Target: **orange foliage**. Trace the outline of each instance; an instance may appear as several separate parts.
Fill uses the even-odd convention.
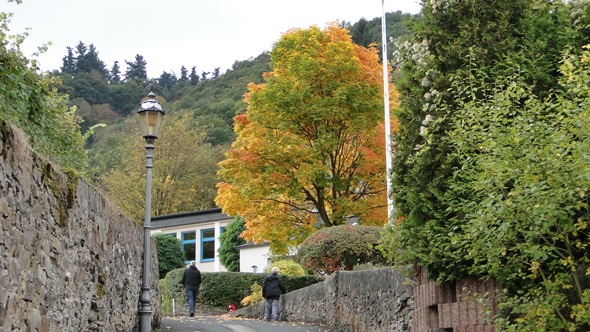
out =
[[[353,43],[347,30],[336,24],[331,24],[322,30],[317,27],[288,30],[275,45],[271,54],[272,72],[264,74],[265,84],[248,84],[249,92],[244,96],[248,106],[247,112],[234,118],[237,137],[226,160],[220,163],[217,203],[228,215],[240,215],[244,218],[247,230],[241,235],[248,241],[260,242],[272,241],[272,250],[285,253],[289,245],[297,244],[317,229],[319,215],[324,226],[343,224],[348,217],[355,216],[365,225],[381,225],[387,222],[387,203],[385,159],[385,137],[383,121],[383,70],[375,47],[364,48]],[[396,108],[398,95],[390,85],[390,109]],[[391,128],[398,128],[392,119]]]

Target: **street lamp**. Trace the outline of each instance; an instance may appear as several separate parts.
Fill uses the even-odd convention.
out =
[[[139,332],[147,332],[151,331],[150,288],[149,282],[150,258],[151,204],[151,188],[153,161],[154,142],[158,135],[165,112],[159,102],[155,99],[156,95],[151,91],[147,96],[148,98],[142,102],[140,107],[137,111],[142,132],[142,136],[146,139],[146,144],[147,159],[146,168],[146,183],[145,206],[144,229],[143,265],[142,276],[142,284],[140,300],[141,305],[138,311],[139,319]]]

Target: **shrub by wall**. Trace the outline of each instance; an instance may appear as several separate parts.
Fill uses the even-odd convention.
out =
[[[375,265],[382,265],[387,262],[380,251],[376,249],[380,239],[382,227],[371,226],[351,225],[341,225],[322,229],[313,234],[300,244],[297,256],[297,261],[305,268],[317,274],[326,276],[340,270],[353,270],[354,266],[361,264],[369,263]]]

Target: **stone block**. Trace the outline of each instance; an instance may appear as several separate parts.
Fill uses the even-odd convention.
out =
[[[453,327],[451,317],[451,304],[449,303],[438,304],[438,327],[441,328],[451,328]]]
[[[459,303],[457,302],[452,302],[454,303],[450,303],[450,314],[451,326],[454,327],[460,326],[461,324],[459,309]]]

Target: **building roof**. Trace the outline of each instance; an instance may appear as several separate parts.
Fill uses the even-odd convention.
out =
[[[159,229],[163,228],[174,227],[204,223],[225,220],[232,220],[233,218],[221,212],[221,208],[211,208],[211,209],[182,213],[181,213],[152,217],[151,222],[152,229]]]
[[[249,242],[244,244],[235,246],[233,247],[239,250],[248,248],[261,247],[265,247],[270,245],[270,242],[265,242],[258,244],[254,244],[253,242]]]

